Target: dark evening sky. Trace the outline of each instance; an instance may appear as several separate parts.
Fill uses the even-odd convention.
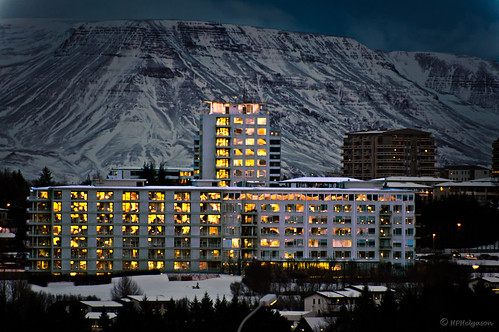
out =
[[[235,1],[223,0],[17,0],[0,0],[0,18],[59,18],[83,20],[138,19],[174,19],[212,21],[272,28],[294,31],[320,33],[352,37],[373,49],[440,52],[461,54],[499,60],[499,0],[388,0],[384,1],[372,0],[343,1],[295,0],[241,0]]]

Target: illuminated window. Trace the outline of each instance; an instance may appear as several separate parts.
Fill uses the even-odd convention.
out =
[[[246,145],[254,145],[255,143],[255,139],[253,138],[247,138],[245,142]]]
[[[229,167],[229,160],[227,159],[217,159],[216,162],[216,167]]]
[[[222,147],[229,146],[229,139],[227,138],[217,138],[216,141],[216,146]]]
[[[85,202],[72,202],[71,205],[71,211],[78,212],[86,212],[87,210],[88,204]]]
[[[216,149],[216,155],[219,157],[229,157],[230,155],[230,149]]]
[[[234,159],[233,162],[233,166],[243,166],[243,160],[241,159]]]
[[[139,268],[139,264],[138,261],[123,261],[122,266],[123,266],[123,270],[137,270]]]
[[[266,176],[266,170],[257,170],[257,177],[260,178],[265,178]]]
[[[234,155],[238,156],[242,156],[243,154],[242,149],[234,149]]]
[[[149,226],[148,229],[148,234],[151,235],[164,235],[164,227],[162,226]]]
[[[175,224],[176,223],[190,223],[190,215],[180,215],[176,214],[174,217]]]
[[[111,191],[107,192],[97,192],[97,199],[100,200],[109,200],[113,199],[114,195],[115,194]]]
[[[234,120],[234,124],[243,124],[243,118],[237,117],[235,117]]]
[[[100,235],[112,235],[113,231],[113,226],[106,225],[102,226],[103,225],[98,225],[96,226],[97,234]]]
[[[266,140],[264,139],[259,138],[257,141],[257,144],[260,145],[266,145]]]
[[[220,200],[221,196],[221,193],[219,192],[201,192],[200,196],[200,200],[202,201],[211,200]]]
[[[71,235],[87,235],[88,227],[87,225],[79,225],[75,226],[71,226]]]
[[[96,239],[96,243],[97,247],[112,247],[113,245],[113,238],[109,237],[97,237]]]
[[[219,169],[221,170],[217,170],[216,174],[216,178],[219,179],[228,179],[229,177],[229,171],[224,169]]]
[[[351,247],[351,240],[343,240],[333,239],[333,247]]]
[[[243,131],[243,129],[241,128],[234,128],[234,135],[242,135]]]
[[[149,215],[148,216],[148,224],[164,224],[165,220],[165,216],[160,214],[151,214]]]
[[[266,156],[266,149],[258,149],[257,151],[257,155],[260,156]]]
[[[255,164],[255,160],[251,159],[247,159],[246,161],[245,159],[245,166],[254,166]]]
[[[267,119],[265,118],[258,118],[257,120],[257,124],[260,125],[266,125],[267,123]]]
[[[41,199],[48,199],[49,197],[48,192],[46,191],[39,191],[38,194],[38,198]]]
[[[159,201],[163,201],[165,199],[165,195],[164,192],[158,192],[154,191],[156,192],[149,192],[149,200]]]
[[[230,123],[230,118],[226,117],[217,117],[216,121],[216,125],[219,126],[228,126]]]
[[[87,200],[87,196],[88,196],[86,191],[73,191],[75,192],[71,192],[71,199],[74,200]]]
[[[123,192],[123,196],[122,199],[125,200],[138,200],[139,198],[139,192]]]
[[[259,166],[266,166],[266,160],[264,159],[258,159],[257,164]]]
[[[255,118],[246,118],[246,125],[254,125],[255,123]]]
[[[257,134],[261,136],[265,136],[266,134],[266,128],[258,128],[257,130]]]
[[[132,202],[134,203],[129,202],[125,202],[122,204],[123,210],[123,212],[139,212],[139,203],[137,202],[138,203]]]
[[[72,214],[70,215],[71,219],[71,223],[86,223],[87,221],[87,214]]]
[[[190,203],[175,203],[174,206],[174,210],[177,212],[189,212],[191,211],[191,207]]]
[[[253,128],[246,128],[246,132],[245,130],[246,135],[254,135],[255,131],[255,129]]]
[[[242,138],[234,138],[234,145],[243,145],[243,141],[244,142]]]
[[[139,235],[139,226],[122,226],[122,231],[123,235]]]
[[[174,229],[174,234],[178,236],[183,236],[190,235],[191,229],[191,227],[189,226],[175,226]]]
[[[151,270],[156,270],[154,269],[160,270],[164,269],[164,262],[162,261],[148,261],[148,269]]]
[[[84,247],[84,248],[88,246],[88,242],[86,237],[71,237],[71,247]]]
[[[216,131],[216,135],[219,136],[230,136],[229,128],[228,128],[220,127],[222,128],[217,128]]]
[[[97,202],[97,211],[104,212],[113,212],[113,202]]]
[[[59,235],[61,234],[62,226],[53,226],[53,235]]]
[[[280,242],[279,241],[278,239],[261,239],[260,242],[260,246],[263,247],[279,247]]]
[[[220,215],[202,214],[200,216],[200,222],[203,224],[220,224],[221,217],[220,216]]]
[[[124,214],[123,217],[123,223],[138,223],[139,221],[139,215],[133,214]]]
[[[254,149],[245,149],[245,155],[254,155]]]
[[[189,201],[190,199],[190,193],[188,192],[175,192],[174,195],[174,200],[179,201]]]
[[[153,212],[151,213],[158,212],[164,212],[165,204],[166,203],[160,202],[156,202],[152,203],[149,203],[149,212]]]
[[[174,264],[174,270],[189,270],[190,268],[190,262],[183,262],[175,261]]]

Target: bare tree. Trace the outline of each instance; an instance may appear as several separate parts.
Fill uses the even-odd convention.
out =
[[[139,295],[143,294],[142,290],[141,289],[135,281],[133,281],[131,277],[122,277],[118,282],[114,284],[113,288],[111,290],[111,297],[114,301],[115,300],[122,298],[129,295]]]

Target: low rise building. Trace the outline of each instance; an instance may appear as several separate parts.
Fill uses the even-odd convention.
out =
[[[415,194],[409,190],[375,188],[369,183],[366,188],[344,188],[229,187],[157,186],[135,187],[111,186],[63,186],[32,188],[29,200],[29,220],[30,272],[69,275],[96,275],[148,270],[188,272],[234,272],[246,261],[257,259],[294,267],[321,266],[336,270],[342,269],[345,263],[353,261],[368,268],[386,262],[403,267],[413,263],[415,242]]]

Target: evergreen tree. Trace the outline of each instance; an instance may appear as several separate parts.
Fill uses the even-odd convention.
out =
[[[53,186],[56,184],[53,179],[52,173],[46,165],[39,174],[39,178],[32,183],[36,187],[42,187]]]

